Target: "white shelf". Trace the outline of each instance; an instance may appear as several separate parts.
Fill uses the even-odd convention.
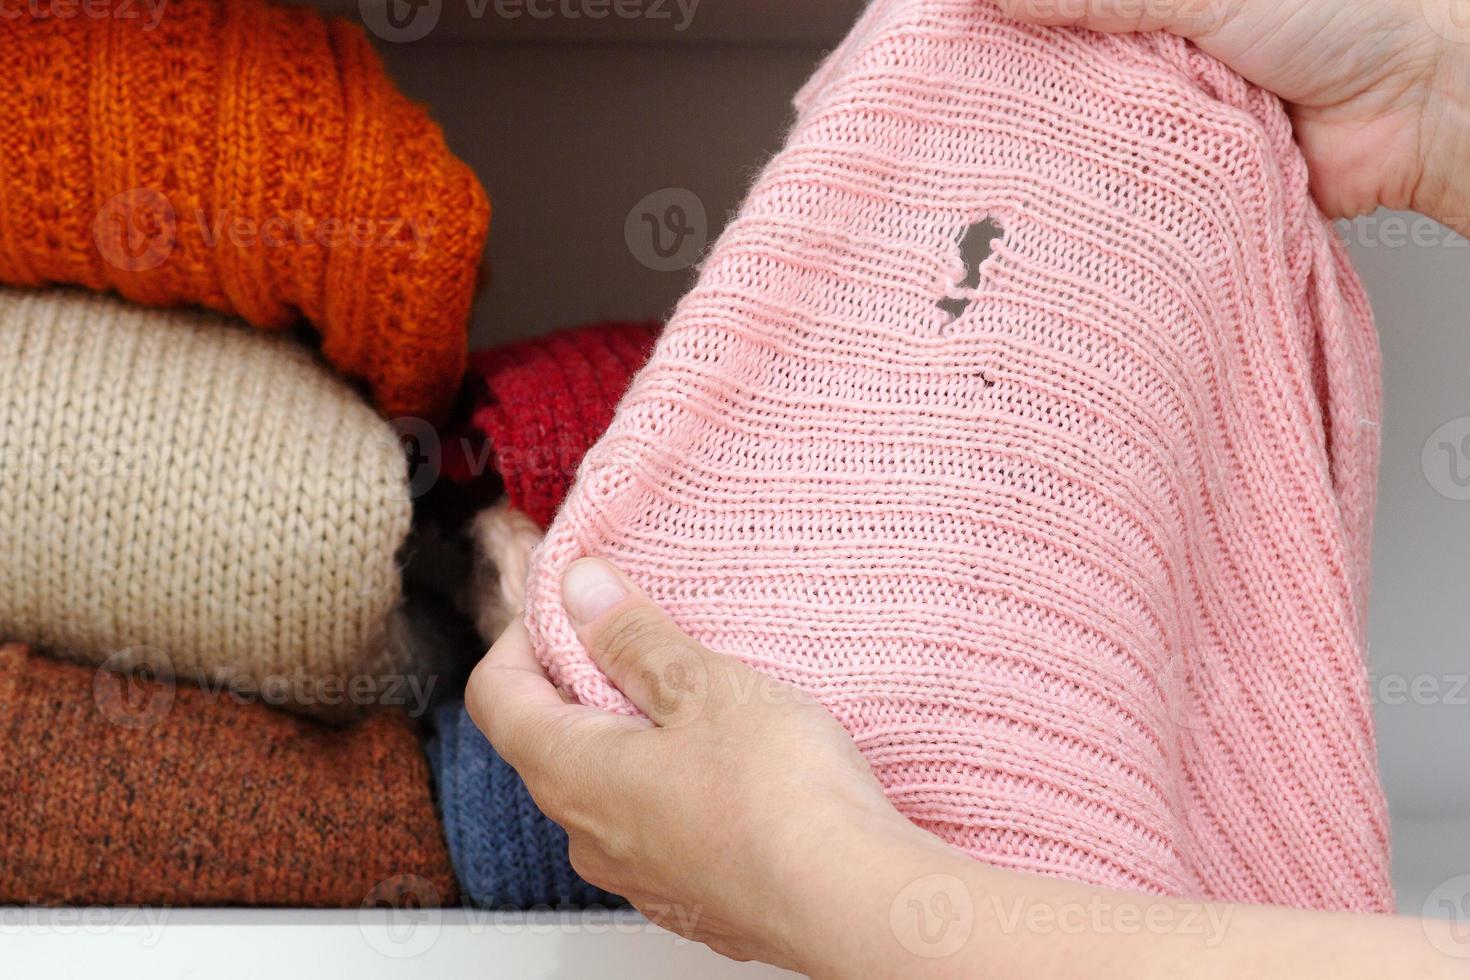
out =
[[[789,977],[793,974],[756,964],[737,964],[656,927],[634,913],[481,913],[460,909],[394,913],[378,911],[119,909],[11,909],[0,910],[0,958],[6,976],[85,980],[99,978],[166,980],[206,977],[215,980],[310,977],[397,978],[549,980],[582,977],[636,977],[640,980],[738,980]]]

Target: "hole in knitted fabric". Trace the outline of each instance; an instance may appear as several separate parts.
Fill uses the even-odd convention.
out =
[[[993,242],[1003,235],[1003,230],[993,218],[987,217],[968,226],[958,240],[959,257],[963,267],[963,276],[952,285],[954,290],[973,290],[979,285],[981,264],[990,256]],[[948,295],[939,299],[937,305],[954,320],[963,314],[973,301],[971,297]]]
[[[972,302],[969,298],[961,298],[943,297],[936,304],[949,316],[951,321],[958,318]]]

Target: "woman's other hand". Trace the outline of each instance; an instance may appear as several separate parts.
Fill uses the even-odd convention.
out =
[[[1470,29],[1470,19],[1461,0],[981,0],[995,3],[1008,15],[1034,24],[1078,26],[1108,32],[1164,30],[1187,38],[1249,80],[1279,96],[1288,104],[1319,205],[1331,217],[1352,217],[1380,206],[1420,211],[1461,232],[1470,231]]]

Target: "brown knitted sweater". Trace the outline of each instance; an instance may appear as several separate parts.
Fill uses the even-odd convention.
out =
[[[457,889],[431,797],[429,774],[412,722],[403,714],[380,713],[341,731],[189,685],[172,685],[45,659],[18,645],[0,646],[0,902],[33,904],[222,905],[349,907],[411,900],[420,906],[453,902]]]

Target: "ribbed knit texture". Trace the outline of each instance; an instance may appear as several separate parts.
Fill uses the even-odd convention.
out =
[[[466,898],[482,908],[623,906],[624,900],[587,884],[572,870],[568,856],[568,838],[564,831],[540,812],[518,774],[496,754],[470,718],[461,702],[442,706],[435,712],[436,734],[427,747],[444,827],[458,882]]]
[[[0,649],[0,902],[26,904],[247,905],[356,908],[377,902],[454,903],[457,894],[414,725],[401,713],[380,713],[352,728],[335,730],[258,705],[240,705],[188,685],[170,686],[34,656],[20,645]]]
[[[558,580],[572,559],[591,552],[618,562],[693,636],[815,694],[851,732],[897,807],[917,823],[992,864],[1152,892],[1322,908],[1389,910],[1388,848],[1363,661],[1365,597],[1380,410],[1376,339],[1363,292],[1309,190],[1283,107],[1180,39],[1020,27],[975,0],[877,0],[800,96],[796,125],[719,241],[581,473],[539,553],[528,592],[528,623],[553,677],[589,705],[632,710],[584,654],[559,603]],[[968,227],[989,215],[1005,230],[970,288],[958,246]]]
[[[571,484],[578,462],[611,422],[614,408],[637,370],[643,365],[661,326],[657,321],[613,321],[565,330],[471,355],[468,385],[473,403],[467,420],[444,454],[444,473],[450,479],[470,487],[504,485],[507,500],[544,528],[548,524]]]
[[[393,430],[361,398],[298,345],[198,312],[143,310],[112,298],[67,290],[32,292],[0,289],[0,589],[0,634],[93,663],[117,655],[267,694],[277,703],[332,717],[387,690],[416,668],[390,639],[390,619],[402,595],[398,553],[408,536],[412,514],[406,460]]]
[[[446,412],[464,371],[468,313],[490,211],[474,174],[447,151],[439,128],[395,89],[361,28],[302,8],[275,7],[258,0],[172,0],[155,8],[125,0],[100,0],[73,16],[50,16],[45,5],[17,4],[0,21],[0,260],[0,280],[12,284],[70,283],[109,289],[148,305],[201,304],[274,329],[304,316],[321,331],[325,356],[346,374],[365,380],[385,414],[438,418]]]

